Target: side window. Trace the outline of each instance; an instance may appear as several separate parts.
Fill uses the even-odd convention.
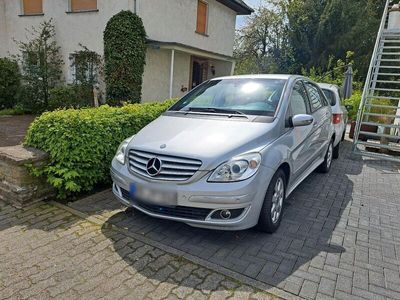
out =
[[[311,108],[312,112],[314,112],[316,111],[325,105],[323,98],[323,97],[320,93],[318,88],[312,84],[308,82],[305,82],[306,89],[310,100]]]
[[[292,115],[303,114],[307,114],[308,112],[308,108],[307,110],[308,104],[308,100],[306,92],[304,87],[302,83],[301,82],[297,82],[294,87],[292,93],[290,101],[290,106],[292,114]]]
[[[328,103],[329,101],[331,106],[337,105],[336,104],[336,97],[334,93],[334,92],[328,89],[322,89],[322,90],[325,95],[325,96],[328,100]]]

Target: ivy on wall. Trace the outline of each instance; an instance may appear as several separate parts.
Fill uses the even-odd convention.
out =
[[[141,18],[130,11],[122,11],[112,17],[108,22],[104,32],[104,48],[105,70],[105,75],[107,98],[108,103],[114,105],[120,105],[124,102],[139,103],[141,100],[142,78],[144,71],[146,52],[146,33]]]

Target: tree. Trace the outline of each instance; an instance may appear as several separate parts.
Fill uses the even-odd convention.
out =
[[[0,109],[8,108],[12,108],[16,103],[17,93],[20,87],[20,82],[21,78],[17,62],[7,58],[0,58]]]
[[[321,75],[332,70],[335,66],[334,62],[341,59],[345,65],[350,62],[346,56],[349,51],[354,53],[354,69],[359,70],[357,79],[362,80],[366,76],[385,2],[373,0],[274,0],[265,1],[265,5],[260,8],[249,18],[246,26],[239,30],[237,35],[234,54],[237,60],[237,73],[268,73],[272,72],[289,73],[309,73],[316,72]]]
[[[141,102],[142,78],[144,71],[146,52],[146,33],[141,18],[130,11],[122,11],[110,19],[107,24],[104,34],[104,46],[105,74],[106,88],[108,101],[114,104],[120,104],[124,101],[131,102]]]
[[[292,68],[293,71],[298,73],[302,68],[309,68],[315,65],[314,58],[318,56],[316,48],[316,42],[315,37],[319,23],[326,1],[322,0],[287,0],[285,4],[287,14],[288,28],[288,37],[290,46],[293,52],[294,62],[295,62]]]
[[[60,54],[60,48],[57,44],[55,38],[55,28],[51,19],[41,23],[38,28],[32,27],[32,30],[27,32],[31,35],[31,39],[26,42],[16,41],[19,47],[20,53],[17,57],[21,64],[22,68],[22,77],[25,88],[25,101],[25,105],[29,105],[31,109],[39,111],[43,110],[48,106],[49,91],[60,83],[63,61]]]
[[[303,68],[320,67],[328,71],[327,67],[331,57],[344,59],[348,50],[355,53],[354,60],[355,68],[359,70],[359,74],[362,78],[366,75],[370,58],[372,54],[376,37],[385,3],[385,1],[367,0],[356,0],[352,1],[344,0],[286,0],[288,25],[289,29],[289,41],[297,65],[294,69],[298,72]]]
[[[279,72],[287,72],[290,67],[290,50],[288,42],[285,12],[278,2],[273,6],[264,6],[257,9],[255,13],[248,18],[247,25],[238,31],[235,41],[235,48],[234,55],[238,61],[236,71],[238,73],[264,73]]]

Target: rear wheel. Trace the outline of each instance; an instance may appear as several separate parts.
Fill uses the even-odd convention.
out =
[[[317,171],[321,173],[328,173],[330,169],[332,163],[333,155],[333,140],[331,140],[326,153],[324,159],[323,163],[318,167]]]
[[[269,184],[260,215],[258,224],[258,228],[263,232],[272,233],[276,231],[279,227],[281,222],[283,211],[283,204],[285,199],[286,191],[286,177],[284,172],[280,168],[275,174],[271,180]]]

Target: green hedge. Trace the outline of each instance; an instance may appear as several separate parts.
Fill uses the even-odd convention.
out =
[[[174,103],[173,99],[161,103],[141,104],[131,104],[120,107],[103,106],[98,108],[70,109],[44,113],[33,122],[28,131],[25,144],[46,151],[50,156],[49,164],[40,170],[35,170],[36,175],[45,175],[49,183],[58,189],[60,198],[64,198],[74,193],[92,190],[96,184],[109,181],[109,172],[110,164],[119,144],[126,138],[136,133],[142,128],[156,118],[170,106]]]

